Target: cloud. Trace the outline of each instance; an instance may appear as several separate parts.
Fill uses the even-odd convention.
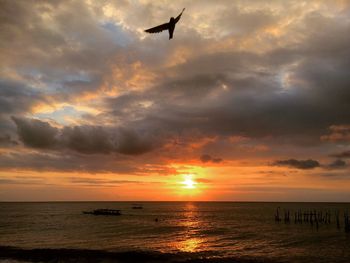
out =
[[[204,154],[200,156],[200,160],[204,163],[212,162],[213,163],[218,163],[222,162],[222,159],[220,158],[214,158],[210,155],[208,154]]]
[[[338,159],[334,161],[327,166],[328,168],[333,169],[342,169],[346,167],[347,167],[347,163],[344,161],[340,159]]]
[[[117,95],[99,98],[103,111],[94,119],[90,119],[89,125],[96,126],[98,122],[117,120],[128,128],[128,123],[135,120],[139,127],[155,130],[178,130],[197,129],[204,133],[228,136],[245,136],[258,138],[273,136],[289,141],[298,140],[303,137],[305,141],[316,143],[327,127],[343,123],[347,118],[348,106],[343,99],[348,97],[347,88],[349,81],[347,74],[347,62],[350,54],[346,48],[350,40],[346,35],[350,26],[339,17],[327,16],[321,9],[308,12],[307,6],[303,12],[292,1],[288,10],[278,4],[273,4],[280,16],[264,5],[250,4],[251,8],[243,8],[241,3],[218,3],[215,12],[208,12],[214,5],[208,2],[198,10],[199,4],[191,3],[192,9],[187,15],[187,22],[180,27],[178,40],[170,45],[149,37],[141,41],[137,36],[142,23],[126,13],[136,11],[153,23],[160,14],[156,5],[144,5],[140,3],[115,4],[107,3],[86,5],[68,2],[28,4],[17,2],[19,20],[7,16],[6,22],[21,31],[7,32],[29,44],[27,49],[19,49],[21,59],[20,63],[27,76],[45,86],[54,86],[55,100],[72,101],[76,97],[99,88],[117,90]],[[266,29],[277,27],[289,12],[291,17],[301,13],[300,19],[283,29],[294,37],[271,35]],[[220,32],[213,36],[195,28],[196,14],[204,15],[211,22],[207,30]],[[106,24],[111,25],[123,25],[118,32],[123,43],[125,34],[132,35],[127,45],[116,42]],[[259,44],[258,39],[262,39],[269,48],[258,51],[242,44],[248,42]],[[147,83],[147,91],[138,88],[144,85],[145,68],[152,77]],[[44,12],[56,26],[52,28],[43,20],[47,16],[39,16],[38,10]],[[165,15],[176,10],[176,5],[170,5],[160,13]],[[235,49],[224,43],[234,36]],[[32,20],[33,28],[30,33],[23,25]],[[167,67],[169,56],[180,61]],[[282,45],[273,45],[268,39],[281,40]],[[78,20],[74,19],[78,9],[84,19]],[[6,42],[4,56],[9,53],[10,43]],[[327,85],[318,80],[327,75]],[[31,37],[33,30],[39,37],[36,41]],[[319,32],[319,25],[324,25],[326,30]],[[315,42],[328,43],[321,48]],[[152,106],[144,108],[145,102],[151,102]],[[197,30],[198,34],[192,35],[190,30]],[[8,4],[8,13],[14,12]],[[37,61],[30,66],[27,61]],[[32,52],[41,48],[42,53]],[[331,52],[333,56],[322,56]],[[335,85],[338,91],[332,90]]]
[[[110,155],[84,155],[74,152],[55,152],[45,153],[41,152],[13,152],[4,154],[0,154],[0,168],[2,171],[7,170],[13,170],[18,171],[22,170],[41,171],[39,172],[47,171],[64,172],[62,173],[75,172],[98,173],[132,174],[141,174],[148,173],[138,167],[137,163],[131,163],[123,158]]]
[[[100,153],[104,154],[108,154],[115,150],[115,142],[112,140],[114,139],[106,130],[101,127],[87,126],[76,126],[72,127],[64,127],[62,131],[61,142],[62,146],[75,151],[82,153],[89,154]]]
[[[154,148],[152,138],[138,134],[137,132],[131,129],[119,128],[106,128],[99,126],[82,126],[64,127],[60,129],[51,126],[49,123],[34,119],[29,119],[13,117],[13,121],[16,123],[19,138],[26,146],[34,148],[62,150],[67,149],[86,154],[109,154],[114,152],[129,155],[136,155],[145,153],[150,151]],[[160,140],[157,146],[160,147]]]
[[[133,155],[137,155],[145,153],[151,151],[154,147],[152,143],[151,138],[143,137],[142,137],[132,130],[122,129],[120,129],[119,134],[119,138],[117,146],[117,150],[119,153]],[[159,144],[158,147],[160,146]]]
[[[350,151],[343,151],[345,152],[335,153],[337,154],[332,154],[331,157],[340,158],[350,158]]]
[[[274,165],[279,166],[287,166],[292,168],[301,169],[305,169],[305,170],[309,169],[313,169],[319,167],[320,167],[320,163],[318,161],[310,159],[304,160],[289,159],[285,160],[278,160],[274,162]]]
[[[6,134],[2,135],[0,135],[0,146],[14,146],[18,145],[18,142],[12,139],[10,135]]]
[[[21,81],[4,79],[0,72],[0,134],[6,134],[13,138],[15,131],[13,126],[13,122],[10,116],[17,115],[22,115],[32,111],[33,107],[40,103],[46,103],[47,101],[44,94],[42,94],[26,83],[22,83]]]
[[[0,144],[14,148],[13,140],[23,142],[22,154],[2,156],[4,168],[8,159],[14,168],[17,157],[18,167],[42,167],[64,171],[83,170],[95,171],[118,170],[112,167],[113,158],[133,157],[138,169],[144,169],[150,158],[197,158],[201,153],[214,152],[225,159],[243,159],[244,152],[252,149],[249,156],[276,159],[292,149],[298,153],[310,153],[336,151],[335,143],[348,142],[350,112],[349,71],[350,65],[348,8],[335,3],[309,1],[302,6],[295,1],[269,3],[250,1],[186,2],[187,9],[177,29],[174,41],[168,42],[165,35],[149,36],[142,34],[145,24],[152,25],[179,11],[176,3],[117,1],[89,2],[77,0],[52,2],[42,1],[3,1],[0,16],[1,31],[0,62],[3,69],[0,73],[0,134]],[[281,164],[305,170],[321,166],[316,160],[277,160]],[[203,153],[202,163],[219,163],[223,159]],[[85,113],[76,116],[60,109],[70,106]],[[255,143],[232,141],[223,145],[224,138],[246,138]],[[25,147],[42,151],[42,155],[31,155]],[[72,164],[62,157],[68,153],[78,164]],[[203,138],[219,138],[209,143],[197,143]],[[177,138],[182,144],[171,145],[172,138]],[[95,158],[102,164],[95,163],[90,155],[102,155]],[[189,141],[186,137],[188,133],[197,134]],[[125,164],[127,171],[134,172],[135,168]],[[167,151],[161,148],[166,144]],[[335,158],[348,158],[339,155]],[[56,122],[57,127],[50,124]]]
[[[145,176],[151,175],[162,176],[176,175],[180,173],[176,168],[169,164],[158,159],[148,159],[146,166],[143,159],[135,158],[129,155],[113,154],[83,154],[71,151],[52,151],[46,153],[40,149],[40,151],[20,152],[21,151],[0,153],[0,171],[31,171],[44,172],[77,173],[101,174],[104,173],[109,174],[111,173],[116,176],[128,175]]]
[[[27,146],[35,148],[40,148],[49,149],[54,147],[57,143],[58,129],[53,127],[46,122],[34,119],[29,120],[27,119],[14,117],[12,118],[15,123],[17,127],[18,135],[21,141]]]
[[[196,178],[195,180],[196,182],[201,183],[208,184],[213,183],[213,181],[209,179],[203,178]]]
[[[44,178],[35,178],[27,177],[29,178],[21,177],[15,177],[13,178],[0,178],[0,184],[7,185],[44,185],[48,185]]]
[[[124,184],[141,184],[145,183],[143,181],[123,180],[104,179],[96,178],[75,177],[70,177],[72,178],[68,178],[69,182],[73,184],[85,185],[90,186],[116,186]]]
[[[321,140],[325,141],[338,142],[350,142],[350,125],[333,125],[329,128],[331,132],[329,135],[325,135],[321,136]]]
[[[325,165],[321,165],[318,161],[310,159],[304,160],[289,159],[285,160],[278,160],[273,163],[274,165],[279,166],[286,166],[298,169],[306,169],[304,170],[317,168],[319,167],[325,169],[343,169],[347,167],[347,163],[344,161],[340,159],[334,160],[334,161],[330,163]]]
[[[18,81],[9,80],[5,80],[0,78],[0,115],[9,114],[18,114],[30,110],[32,106],[39,102],[44,101],[44,95],[39,92],[32,87]]]

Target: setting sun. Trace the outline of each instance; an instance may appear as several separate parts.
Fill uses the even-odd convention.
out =
[[[196,184],[198,184],[190,178],[186,178],[182,183],[183,183],[185,188],[192,189],[196,188]]]

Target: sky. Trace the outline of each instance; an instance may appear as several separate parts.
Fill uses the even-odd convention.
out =
[[[170,1],[132,0],[95,1],[89,0],[35,1],[0,0],[0,201],[164,200],[239,201],[350,201],[350,0],[307,1],[219,0]],[[167,32],[148,34],[143,30],[169,21],[170,17],[176,17],[183,8],[187,8],[176,26],[173,39],[169,41]]]

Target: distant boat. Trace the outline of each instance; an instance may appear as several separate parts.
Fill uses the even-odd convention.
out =
[[[121,215],[121,214],[120,210],[108,209],[95,209],[97,210],[89,211],[83,211],[83,214],[101,215],[109,215],[116,216]]]
[[[132,209],[143,209],[143,206],[140,204],[133,204]]]

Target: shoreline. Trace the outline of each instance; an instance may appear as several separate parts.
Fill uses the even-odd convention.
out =
[[[153,251],[144,251],[140,250],[121,252],[113,252],[101,250],[79,249],[59,249],[41,248],[30,249],[7,246],[0,246],[0,262],[4,260],[15,260],[21,262],[87,262],[115,262],[119,263],[130,262],[175,263],[197,263],[201,262],[216,263],[222,262],[227,263],[259,263],[276,262],[269,259],[238,258],[232,257],[217,257],[209,256],[208,253],[185,253],[181,252],[172,254],[173,253],[164,253]]]

